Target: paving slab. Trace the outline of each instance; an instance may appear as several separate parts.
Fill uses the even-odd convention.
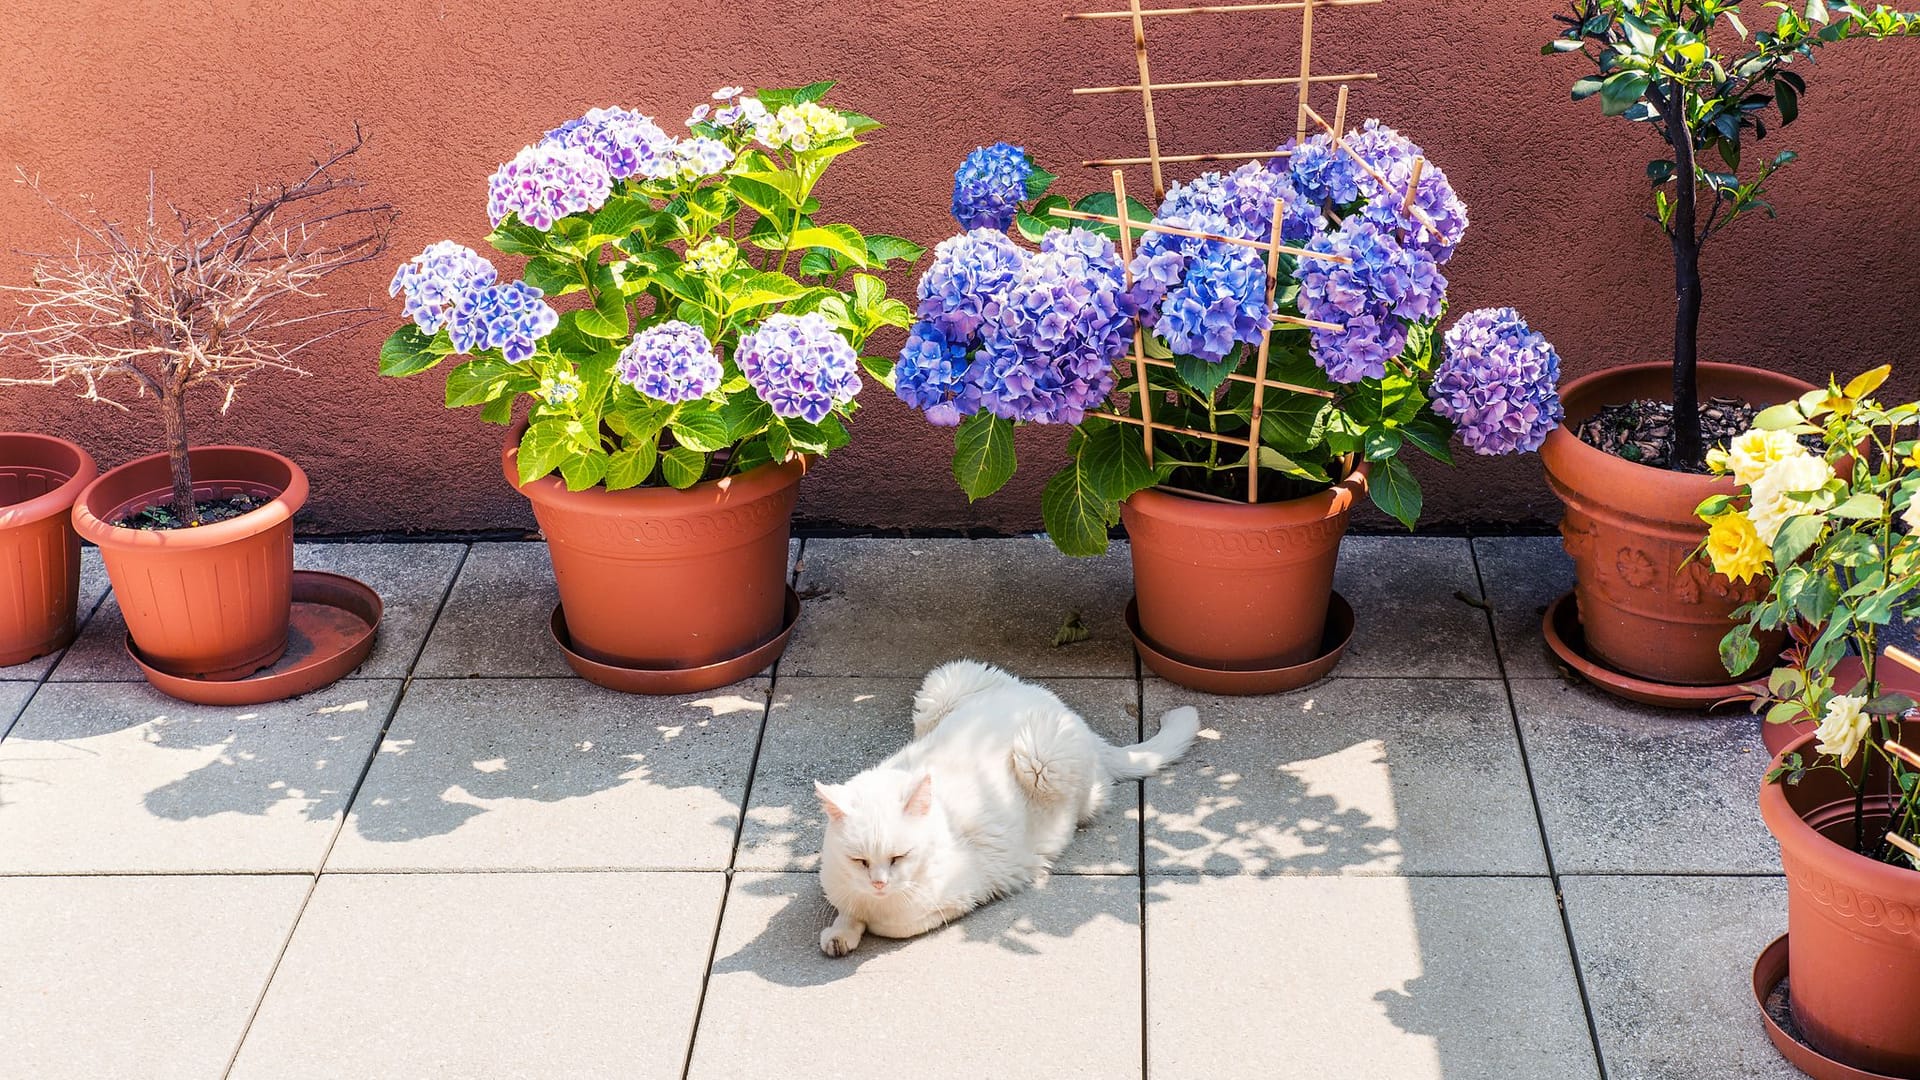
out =
[[[1565,877],[1561,885],[1606,1070],[1611,1080],[1697,1080],[1704,1077],[1740,1077],[1744,1080],[1803,1080],[1801,1074],[1780,1056],[1767,1039],[1751,989],[1751,965],[1762,949],[1786,929],[1786,887],[1778,878],[1642,877]]]
[[[1229,1080],[1296,1076],[1336,1080],[1599,1080],[1552,887],[1546,879],[1294,877],[1150,878],[1146,914],[1148,1075],[1158,1080]]]
[[[109,590],[109,582],[97,548],[89,547],[82,548],[81,571],[76,605],[77,617],[84,631],[87,621]],[[57,650],[44,656],[15,665],[0,667],[0,680],[19,680],[38,681],[63,658],[65,650]]]
[[[0,739],[4,739],[14,722],[35,692],[38,684],[31,682],[0,682]],[[0,796],[5,793],[0,788]]]
[[[374,588],[382,596],[383,618],[373,651],[355,674],[361,677],[405,677],[424,640],[461,557],[464,544],[416,544],[302,543],[295,546],[295,568],[345,574]],[[126,626],[116,600],[110,595],[56,668],[51,679],[68,682],[141,681],[142,674],[124,649]]]
[[[1762,744],[1759,719],[1744,713],[1715,716],[1650,708],[1620,701],[1587,687],[1558,680],[1520,679],[1512,684],[1550,850],[1561,873],[1779,873],[1778,847],[1762,824],[1757,807],[1758,789],[1770,759]]]
[[[349,680],[289,702],[236,708],[194,706],[166,698],[142,683],[52,683],[44,685],[0,746],[0,874],[126,873],[163,871],[209,873],[317,870],[377,741],[401,683],[394,680]]]
[[[787,1080],[792,1077],[942,1080],[1083,1078],[1101,1080],[1140,1075],[1141,967],[1138,878],[1054,876],[1045,887],[989,905],[934,933],[900,943],[870,938],[848,957],[827,958],[818,950],[819,933],[832,917],[813,874],[744,874],[733,877],[688,1076],[696,1080]]]
[[[805,607],[780,670],[782,674],[919,677],[944,661],[966,657],[1000,665],[1025,678],[1072,676],[1131,677],[1136,669],[1123,611],[1132,592],[1130,561],[1125,543],[1115,543],[1103,557],[1079,559],[1061,555],[1044,536],[989,540],[945,539],[810,539],[797,578]],[[1052,644],[1058,630],[1076,613],[1089,633],[1087,639],[1059,648]]]
[[[1201,712],[1202,735],[1183,760],[1144,782],[1147,804],[1146,854],[1151,872],[1219,874],[1546,874],[1547,864],[1504,689],[1499,681],[1335,678],[1290,694],[1259,697],[1210,697],[1151,678],[1145,688],[1145,713],[1152,718],[1177,705],[1194,704]]]
[[[233,1079],[297,1080],[346,1077],[678,1077],[683,1066],[724,883],[721,874],[536,874],[323,875],[234,1064]]]
[[[204,1080],[222,1075],[312,882],[305,876],[11,878],[0,880],[0,922],[5,942],[0,952],[0,1075],[11,1080],[90,1080],[124,1077],[146,1080]]]
[[[574,679],[415,680],[401,702],[329,860],[328,869],[725,869],[766,705],[767,684],[761,680],[685,697],[651,698],[621,694]]]
[[[1472,542],[1492,616],[1500,654],[1508,677],[1552,677],[1557,666],[1547,650],[1541,628],[1545,610],[1552,601],[1573,588],[1574,567],[1559,537],[1476,537]]]
[[[919,679],[812,678],[783,676],[778,682],[759,759],[735,868],[758,870],[817,870],[823,823],[813,782],[840,782],[884,759],[912,739],[911,700]],[[1111,787],[1108,804],[1096,819],[1083,827],[1054,868],[1059,873],[1137,874],[1139,785],[1129,782]],[[1071,679],[1055,682],[1050,687],[1106,740],[1121,745],[1138,742],[1140,729],[1134,680]]]
[[[1356,611],[1356,632],[1337,670],[1342,676],[1443,677],[1499,678],[1500,668],[1484,610],[1460,599],[1481,597],[1468,539],[1391,536],[1348,536],[1342,543],[1334,585]]]

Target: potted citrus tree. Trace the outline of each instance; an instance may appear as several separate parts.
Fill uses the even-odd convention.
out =
[[[1920,617],[1920,402],[1886,407],[1871,396],[1890,372],[1886,366],[1764,411],[1714,466],[1736,485],[1735,493],[1711,496],[1697,510],[1709,531],[1705,551],[1715,570],[1762,588],[1721,642],[1726,671],[1741,672],[1754,665],[1760,634],[1791,632],[1786,659],[1758,688],[1755,708],[1777,725],[1813,718],[1819,726],[1780,751],[1759,796],[1763,818],[1779,842],[1788,885],[1789,931],[1784,947],[1793,1023],[1805,1045],[1773,1024],[1776,1043],[1798,1062],[1808,1049],[1851,1074],[1920,1077],[1920,1026],[1913,1021],[1920,994],[1920,941],[1915,934],[1920,898],[1920,718],[1912,696],[1888,688],[1890,659],[1881,655],[1882,634],[1892,621]]]
[[[1756,593],[1688,558],[1702,535],[1691,510],[1705,497],[1731,492],[1730,482],[1707,472],[1706,453],[1745,430],[1757,411],[1812,389],[1799,379],[1764,369],[1699,361],[1697,341],[1704,292],[1700,269],[1701,250],[1737,222],[1773,210],[1766,191],[1775,173],[1796,159],[1791,150],[1762,155],[1754,144],[1797,119],[1808,83],[1791,65],[1823,45],[1857,37],[1880,38],[1913,33],[1916,17],[1849,3],[1808,0],[1803,9],[1770,3],[1771,26],[1746,25],[1734,0],[1576,0],[1560,34],[1542,52],[1582,54],[1597,69],[1572,84],[1573,99],[1597,98],[1604,114],[1647,125],[1661,139],[1661,155],[1648,163],[1653,218],[1667,238],[1674,265],[1673,353],[1670,361],[1614,367],[1573,381],[1561,390],[1569,422],[1541,450],[1547,478],[1567,508],[1561,530],[1576,567],[1576,598],[1586,648],[1618,691],[1631,678],[1678,687],[1727,685],[1717,648],[1726,617]],[[1777,653],[1781,638],[1772,634],[1760,641],[1759,662]]]
[[[1370,120],[1337,142],[1326,134],[1281,149],[1273,164],[1251,164],[1173,186],[1157,211],[1132,203],[1125,218],[1150,225],[1125,237],[1109,222],[1078,228],[1085,214],[1113,217],[1118,195],[1089,195],[1074,209],[1046,190],[1053,178],[1007,144],[975,151],[956,177],[954,215],[970,230],[941,244],[920,284],[917,319],[893,376],[898,396],[956,432],[955,478],[972,499],[993,493],[1014,473],[1014,423],[1071,424],[1067,466],[1047,483],[1041,508],[1048,534],[1064,553],[1088,556],[1106,550],[1110,525],[1125,522],[1135,572],[1137,639],[1157,672],[1195,686],[1252,693],[1297,684],[1329,669],[1341,643],[1331,579],[1351,508],[1364,496],[1411,528],[1421,512],[1421,488],[1400,455],[1410,447],[1447,462],[1456,425],[1478,453],[1533,450],[1558,419],[1556,354],[1510,310],[1474,312],[1439,343],[1447,282],[1440,270],[1464,236],[1467,214],[1441,171],[1401,134]],[[1126,356],[1140,333],[1147,389],[1130,380],[1125,404],[1108,411],[1116,360]],[[1232,241],[1278,239],[1287,250],[1270,278],[1265,250]],[[1002,232],[1011,224],[1040,249],[1030,254]]]
[[[807,463],[845,444],[864,370],[885,372],[892,363],[859,355],[869,336],[883,326],[906,326],[911,311],[887,292],[877,271],[922,253],[908,241],[827,220],[813,191],[830,164],[879,124],[863,115],[824,104],[832,83],[752,94],[728,87],[692,113],[685,137],[671,137],[646,115],[622,108],[593,109],[519,152],[490,178],[491,246],[526,260],[520,279],[504,281],[489,260],[451,240],[434,244],[398,270],[391,285],[410,318],[382,347],[381,373],[411,377],[457,355],[446,382],[447,407],[479,407],[484,420],[510,426],[501,455],[505,478],[530,499],[551,553],[561,600],[553,628],[574,665],[589,678],[628,690],[679,692],[726,684],[773,661],[797,612],[784,584],[790,516]]]
[[[395,211],[357,198],[362,185],[346,168],[365,141],[358,131],[352,144],[324,156],[294,180],[253,188],[228,212],[204,215],[152,201],[143,221],[130,224],[61,211],[78,235],[69,254],[42,259],[29,285],[15,287],[23,321],[0,339],[39,363],[42,374],[4,382],[78,386],[84,398],[118,406],[128,394],[159,412],[165,449],[102,473],[77,495],[71,518],[80,535],[97,544],[140,660],[169,675],[202,680],[237,680],[273,664],[287,649],[294,588],[292,517],[308,496],[307,478],[296,463],[268,449],[192,445],[187,403],[202,394],[218,398],[224,411],[251,377],[266,372],[297,374],[300,352],[357,325],[366,308],[313,309],[317,285],[344,269],[379,257]]]

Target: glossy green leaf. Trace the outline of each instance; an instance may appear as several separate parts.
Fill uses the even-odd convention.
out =
[[[1368,490],[1374,504],[1412,530],[1423,508],[1423,496],[1418,483],[1404,462],[1395,456],[1374,463],[1369,480]]]
[[[435,338],[424,333],[411,323],[406,323],[390,335],[382,345],[379,358],[379,373],[384,376],[405,377],[430,369],[439,363],[447,353],[435,348]]]
[[[1016,463],[1013,445],[1013,424],[982,410],[963,420],[956,430],[955,449],[952,466],[955,479],[972,502],[992,494],[1005,484],[1015,471]]]
[[[703,453],[684,446],[678,446],[660,453],[659,460],[662,475],[669,485],[677,489],[686,489],[699,482],[705,471],[706,459]]]
[[[608,490],[622,490],[643,484],[652,472],[658,459],[657,441],[651,438],[637,442],[631,441],[609,457],[605,480]]]
[[[1042,494],[1042,518],[1049,536],[1059,550],[1070,556],[1087,557],[1103,554],[1108,548],[1108,529],[1118,513],[1113,504],[1101,496],[1079,459],[1075,457],[1066,468],[1049,480]]]

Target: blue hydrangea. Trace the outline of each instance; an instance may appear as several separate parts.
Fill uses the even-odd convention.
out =
[[[1384,377],[1387,363],[1405,348],[1408,322],[1438,317],[1447,284],[1428,255],[1402,247],[1391,231],[1360,215],[1352,215],[1336,231],[1318,236],[1307,244],[1307,250],[1345,256],[1349,263],[1302,257],[1298,263],[1298,306],[1305,317],[1342,326],[1341,330],[1312,329],[1310,350],[1317,364],[1335,381],[1349,383]]]
[[[1558,394],[1559,358],[1555,349],[1512,308],[1479,309],[1460,318],[1444,336],[1444,355],[1436,368],[1431,393],[1434,410],[1454,423],[1464,445],[1478,454],[1493,455],[1536,451],[1565,416]]]
[[[977,343],[981,327],[997,318],[1002,300],[1025,266],[1026,254],[1002,232],[983,228],[954,236],[937,245],[931,265],[919,280],[917,316],[932,323],[951,341]]]
[[[1406,211],[1406,195],[1415,159],[1425,157],[1421,148],[1394,129],[1369,118],[1362,128],[1348,135],[1347,144],[1385,179],[1386,187],[1365,170],[1357,174],[1357,186],[1367,202],[1363,213],[1384,225],[1400,230],[1407,246],[1422,249],[1438,263],[1447,262],[1463,238],[1468,225],[1467,210],[1441,169],[1428,159],[1423,165],[1413,204],[1419,214]]]
[[[659,324],[642,331],[622,350],[615,369],[618,378],[646,397],[672,404],[698,399],[718,389],[723,379],[722,366],[702,328],[676,320]]]
[[[498,274],[490,262],[471,249],[450,240],[444,240],[430,245],[420,254],[397,268],[390,285],[390,296],[405,293],[404,308],[406,314],[425,334],[434,334],[447,322],[460,299],[469,291],[494,284]]]
[[[610,195],[612,179],[607,167],[585,150],[573,146],[545,145],[524,147],[511,162],[501,165],[489,179],[488,213],[495,227],[513,213],[525,224],[541,231],[549,230],[557,219],[575,213],[598,210]]]
[[[984,228],[1004,232],[1013,222],[1019,205],[1026,197],[1026,181],[1034,168],[1022,148],[1001,142],[991,147],[981,147],[969,154],[955,174],[951,211],[962,227],[970,230]]]
[[[1293,185],[1305,198],[1317,205],[1346,206],[1362,198],[1359,183],[1361,172],[1347,152],[1335,148],[1329,135],[1322,133],[1302,142],[1290,142],[1280,149],[1287,152],[1287,170]]]
[[[973,349],[968,342],[949,339],[933,320],[923,319],[913,324],[894,370],[896,394],[905,404],[924,411],[930,423],[940,426],[955,426],[962,419],[979,411],[987,365],[984,357],[969,356]]]
[[[592,108],[584,115],[548,132],[539,145],[579,148],[603,164],[613,180],[625,180],[637,176],[647,180],[670,177],[676,169],[675,140],[658,127],[650,117],[620,107]]]
[[[448,324],[453,345],[461,353],[473,353],[486,348],[499,348],[507,360],[517,363],[528,359],[534,354],[538,341],[551,333],[558,323],[558,313],[545,302],[541,290],[521,280],[468,291],[461,297]]]
[[[734,357],[742,373],[776,416],[819,424],[834,407],[853,400],[862,387],[855,350],[817,311],[799,315],[782,313],[769,316],[758,328],[741,338]]]
[[[1216,363],[1225,359],[1237,343],[1257,343],[1271,324],[1263,256],[1256,249],[1216,243],[1187,262],[1181,282],[1161,300],[1152,327],[1175,353],[1195,356]]]
[[[1105,400],[1114,385],[1113,362],[1125,353],[1131,340],[1134,306],[1124,287],[1124,270],[1111,241],[1092,231],[1077,228],[1051,231],[1043,240],[1041,252],[1027,262],[996,317],[984,330],[987,367],[981,405],[997,416],[1016,421],[1076,424]]]

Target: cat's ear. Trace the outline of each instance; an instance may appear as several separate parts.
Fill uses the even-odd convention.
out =
[[[908,816],[925,816],[931,808],[931,773],[923,773],[908,794],[904,807],[904,813]]]
[[[841,821],[846,813],[836,800],[842,797],[838,789],[815,781],[814,787],[823,809],[831,821]]]

